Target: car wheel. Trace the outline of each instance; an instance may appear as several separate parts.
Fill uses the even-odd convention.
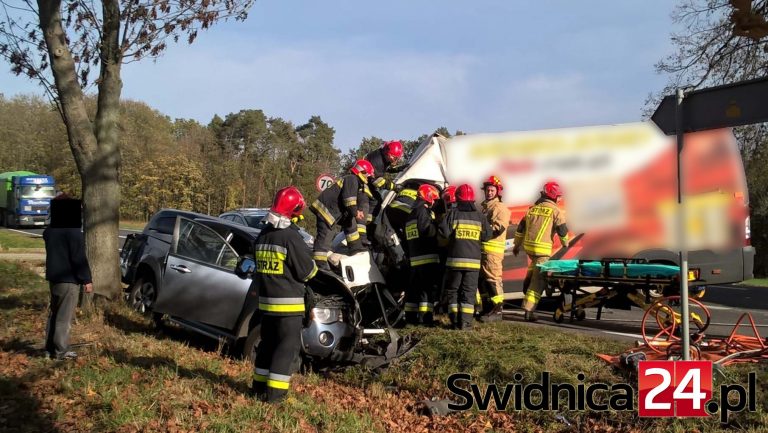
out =
[[[247,336],[243,345],[242,352],[243,358],[251,363],[255,363],[256,357],[258,350],[259,345],[261,341],[261,332],[260,325],[255,325],[249,332]]]
[[[152,307],[157,295],[156,286],[153,279],[150,277],[139,277],[132,287],[128,301],[131,308],[143,315],[148,316],[152,311]]]

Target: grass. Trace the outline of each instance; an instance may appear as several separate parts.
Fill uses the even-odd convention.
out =
[[[119,229],[135,230],[140,231],[146,226],[146,222],[142,221],[126,220],[121,220],[119,223]]]
[[[753,279],[747,280],[740,283],[738,283],[742,285],[753,286],[764,287],[768,287],[768,278],[755,278]]]
[[[478,384],[508,384],[516,371],[524,374],[523,382],[538,381],[541,371],[551,371],[553,382],[576,382],[576,374],[583,372],[591,382],[619,383],[629,379],[596,357],[594,353],[618,353],[625,349],[625,344],[589,336],[507,323],[477,326],[472,332],[455,332],[439,329],[408,328],[400,332],[422,338],[415,350],[379,373],[356,366],[328,373],[316,372],[294,376],[290,397],[278,406],[265,405],[247,396],[252,368],[246,362],[219,354],[215,342],[173,329],[158,334],[147,320],[120,303],[109,304],[89,318],[78,316],[72,332],[73,343],[85,343],[77,349],[80,356],[75,362],[56,362],[43,359],[33,347],[43,339],[48,298],[46,282],[22,265],[0,262],[0,431],[134,432],[185,431],[236,432],[256,431],[275,432],[373,432],[474,431],[567,432],[576,431],[713,432],[721,429],[714,418],[675,420],[637,418],[634,413],[534,412],[467,411],[433,419],[418,412],[418,400],[451,397],[444,382],[451,373],[468,372]],[[762,390],[758,390],[759,412],[733,415],[741,431],[764,432],[768,421]],[[727,369],[726,383],[743,381],[748,368]],[[766,383],[768,376],[763,368],[757,384]],[[566,425],[556,417],[561,414],[572,426]]]
[[[0,250],[34,249],[45,248],[42,237],[23,234],[6,230],[0,230]]]

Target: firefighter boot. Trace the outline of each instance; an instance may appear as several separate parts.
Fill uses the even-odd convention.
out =
[[[480,317],[480,322],[487,323],[501,321],[503,318],[503,307],[502,303],[496,303],[488,313]]]
[[[250,390],[250,394],[258,400],[264,402],[262,401],[266,401],[267,395],[266,382],[255,380],[253,380]]]
[[[524,317],[525,321],[531,322],[535,322],[538,320],[537,319],[533,311],[530,311],[526,310],[525,313]]]

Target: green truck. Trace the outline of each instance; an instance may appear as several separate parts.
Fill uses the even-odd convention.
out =
[[[56,194],[54,177],[38,174],[28,171],[14,171],[0,174],[0,224],[9,227],[45,227],[48,223],[50,201]]]

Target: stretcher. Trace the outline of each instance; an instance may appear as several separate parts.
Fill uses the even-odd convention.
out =
[[[551,292],[557,288],[561,294],[561,303],[552,316],[556,323],[561,323],[568,314],[571,320],[584,320],[586,316],[585,309],[597,307],[596,319],[600,321],[603,308],[629,309],[632,305],[647,310],[664,297],[679,295],[679,266],[650,263],[643,259],[611,258],[598,260],[552,260],[539,265],[547,290]],[[692,313],[692,320],[698,328],[706,327],[704,319]],[[690,287],[691,296],[695,298],[703,296],[703,288]],[[680,319],[676,313],[670,311],[667,319],[661,318],[662,322],[672,320],[679,323]],[[587,291],[586,287],[596,287],[600,289],[596,292]]]

